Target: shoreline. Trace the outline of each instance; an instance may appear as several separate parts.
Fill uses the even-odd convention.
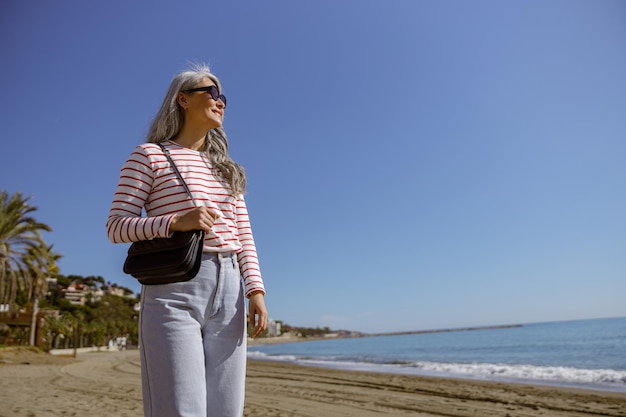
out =
[[[246,385],[247,389],[244,417],[361,417],[392,416],[521,417],[538,416],[553,417],[622,417],[626,415],[626,394],[575,388],[568,388],[511,383],[332,369],[269,361],[249,360]],[[80,353],[76,359],[63,356],[55,356],[30,350],[20,351],[0,349],[0,401],[3,405],[0,416],[25,417],[48,417],[72,415],[142,417],[141,388],[138,350]]]
[[[248,360],[267,362],[291,364],[297,366],[308,366],[318,368],[362,372],[369,372],[422,377],[449,378],[471,381],[486,381],[550,387],[557,387],[619,393],[626,394],[626,384],[615,382],[602,382],[613,381],[620,376],[611,375],[612,372],[625,372],[599,369],[582,369],[559,366],[542,366],[486,363],[480,365],[484,368],[466,371],[464,364],[449,364],[461,366],[461,370],[457,370],[444,366],[427,367],[423,368],[411,366],[411,362],[388,363],[329,361],[310,359],[294,359],[291,355],[277,357],[260,352],[248,351]],[[326,337],[309,337],[286,336],[256,340],[249,339],[249,348],[260,347],[270,345],[334,340],[341,339],[360,338],[360,336],[330,338]],[[539,375],[534,378],[524,375],[528,370],[524,367],[540,369]],[[590,376],[584,373],[602,372],[606,374]],[[572,373],[586,376],[572,379]],[[501,327],[519,327],[515,325]],[[538,372],[533,369],[529,372]]]
[[[342,331],[338,333],[331,333],[321,336],[297,336],[286,333],[280,336],[272,337],[263,337],[255,339],[248,338],[248,345],[258,345],[288,343],[324,340],[376,337],[411,335],[439,333],[460,332],[503,329],[524,327],[524,324],[509,324],[505,325],[477,326],[455,328],[433,329],[425,330],[403,331],[383,333],[367,333]]]
[[[585,389],[502,382],[469,380],[453,378],[394,374],[365,371],[353,371],[253,360],[250,364],[248,375],[248,392],[252,391],[251,404],[264,403],[257,395],[273,395],[281,398],[280,405],[274,404],[271,412],[250,415],[280,415],[273,412],[282,412],[299,407],[301,411],[307,407],[313,408],[318,401],[332,405],[317,414],[302,412],[285,415],[300,416],[368,416],[389,415],[483,417],[547,416],[551,417],[596,416],[626,416],[626,393],[607,392]]]
[[[451,379],[470,382],[481,382],[500,383],[551,388],[575,389],[580,390],[613,393],[626,395],[626,386],[612,386],[608,384],[579,383],[525,378],[505,377],[482,377],[477,375],[467,374],[468,375],[432,371],[432,372],[416,370],[388,364],[369,364],[363,363],[345,364],[340,362],[316,363],[303,363],[292,360],[288,360],[272,359],[272,357],[263,358],[253,357],[255,358],[248,357],[248,362],[266,362],[313,368],[343,371],[350,372],[364,372],[376,374],[405,376],[414,377]]]

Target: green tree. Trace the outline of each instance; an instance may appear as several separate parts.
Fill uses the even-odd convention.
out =
[[[31,323],[29,343],[31,346],[35,346],[36,326],[37,317],[39,310],[39,300],[46,295],[48,287],[47,282],[47,278],[58,273],[58,267],[56,263],[62,256],[52,251],[52,245],[48,246],[44,244],[36,247],[30,247],[27,254],[23,257],[23,261],[27,268],[26,272],[29,279],[29,299],[32,305],[31,312],[32,316]]]
[[[92,321],[98,322],[106,326],[106,340],[114,339],[120,336],[125,336],[129,338],[129,343],[137,344],[138,325],[137,321],[138,313],[133,309],[137,302],[137,298],[128,298],[111,295],[105,295],[101,300],[93,304],[86,319],[91,322]]]
[[[30,197],[24,198],[20,192],[10,195],[3,190],[0,194],[0,304],[8,304],[10,309],[14,304],[19,290],[28,287],[28,281],[26,273],[26,267],[24,260],[28,255],[29,250],[37,248],[44,244],[41,234],[42,231],[52,231],[49,226],[34,219],[31,215],[37,208],[29,204]]]
[[[101,319],[97,319],[89,322],[85,324],[83,329],[88,339],[88,344],[95,346],[104,346],[107,342],[107,324],[105,320]]]
[[[44,318],[44,324],[43,328],[48,340],[48,349],[54,349],[59,348],[59,342],[63,339],[70,340],[72,333],[72,323],[69,318],[63,315],[58,316],[54,315],[49,315]]]

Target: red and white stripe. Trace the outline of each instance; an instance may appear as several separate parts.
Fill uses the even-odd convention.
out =
[[[124,243],[170,236],[169,227],[175,214],[185,212],[199,205],[204,205],[219,214],[210,232],[205,237],[204,252],[234,252],[238,254],[239,265],[245,285],[247,295],[255,291],[264,291],[257,254],[245,201],[243,196],[233,196],[229,185],[217,170],[213,168],[204,153],[189,149],[172,142],[164,143],[181,175],[192,193],[195,203],[191,201],[159,146],[150,142],[138,146],[123,165],[106,226],[109,239],[114,243]],[[146,216],[142,218],[142,209],[145,210]]]

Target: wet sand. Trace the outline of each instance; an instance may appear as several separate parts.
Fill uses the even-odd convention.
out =
[[[281,363],[250,361],[248,369],[247,392],[245,417],[320,417],[419,416],[508,417],[529,416],[572,417],[608,416],[626,417],[626,393],[619,393],[515,384],[486,382],[313,368]],[[25,351],[0,350],[0,417],[98,416],[141,417],[142,413],[138,351],[81,353],[77,359]]]

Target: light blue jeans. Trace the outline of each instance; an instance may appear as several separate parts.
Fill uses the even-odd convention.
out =
[[[242,281],[236,257],[232,254],[204,253],[200,271],[196,277],[186,282],[161,285],[142,286],[139,330],[141,357],[142,388],[145,417],[241,417],[243,413],[246,363],[245,307]]]

